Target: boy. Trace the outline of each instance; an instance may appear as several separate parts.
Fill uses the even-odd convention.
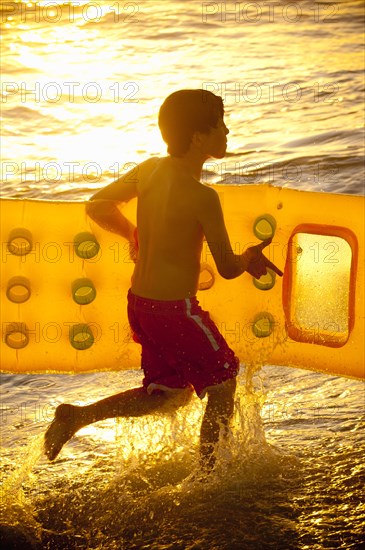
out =
[[[202,467],[208,470],[214,466],[215,458],[214,451],[222,427],[226,431],[233,412],[235,391],[239,362],[206,312],[201,309],[195,296],[197,292],[203,239],[207,240],[219,273],[226,279],[234,278],[246,271],[257,278],[266,273],[267,266],[281,276],[282,272],[263,255],[262,251],[271,241],[262,242],[239,255],[233,253],[227,232],[218,195],[214,190],[200,182],[201,172],[204,162],[211,157],[219,159],[225,156],[228,130],[223,120],[224,114],[222,99],[205,90],[181,90],[170,95],[162,105],[159,114],[159,126],[164,140],[168,146],[168,157],[148,159],[130,173],[125,175],[95,194],[87,206],[88,215],[102,227],[134,242],[135,228],[119,211],[116,204],[137,197],[138,250],[131,288],[128,294],[128,316],[135,338],[142,346],[141,366],[144,372],[143,386],[129,390],[84,407],[63,404],[56,409],[55,418],[45,434],[45,452],[50,460],[54,460],[64,444],[82,427],[90,423],[117,416],[131,417],[175,409],[189,402],[193,388],[200,398],[209,395],[200,433],[200,457]]]

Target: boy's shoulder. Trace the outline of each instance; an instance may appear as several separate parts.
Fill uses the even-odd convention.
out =
[[[217,192],[211,185],[204,183],[200,183],[199,190],[200,195],[203,200],[209,202],[215,202],[219,201],[219,196]]]
[[[150,171],[155,169],[155,168],[163,159],[163,157],[149,157],[149,158],[136,165],[136,168],[141,175],[149,173]]]

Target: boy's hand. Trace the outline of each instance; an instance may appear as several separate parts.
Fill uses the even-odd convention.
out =
[[[267,274],[267,268],[269,268],[273,271],[279,276],[283,276],[283,272],[279,269],[269,260],[264,256],[262,252],[264,248],[271,244],[273,238],[266,240],[257,245],[248,248],[244,253],[247,259],[248,263],[246,271],[255,278],[258,279],[263,275]]]

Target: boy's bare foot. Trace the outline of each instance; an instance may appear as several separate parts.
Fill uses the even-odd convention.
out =
[[[49,460],[52,461],[57,457],[63,446],[75,433],[81,427],[77,412],[78,407],[68,404],[60,404],[55,411],[55,417],[45,433],[44,440],[44,447],[45,453]]]

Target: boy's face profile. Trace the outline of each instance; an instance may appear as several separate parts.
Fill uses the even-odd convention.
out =
[[[202,153],[208,158],[212,157],[219,159],[224,157],[226,153],[227,143],[227,137],[229,130],[226,125],[223,117],[219,117],[216,128],[212,128],[208,133],[196,133]]]

